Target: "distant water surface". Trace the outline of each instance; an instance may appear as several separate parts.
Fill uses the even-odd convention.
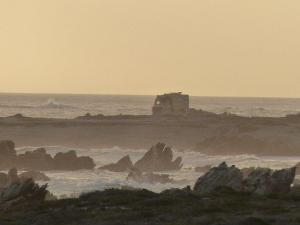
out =
[[[37,117],[66,118],[73,118],[87,113],[96,114],[102,113],[106,115],[127,114],[139,115],[144,114],[151,114],[151,108],[156,96],[140,96],[118,95],[71,95],[49,94],[0,94],[0,116],[10,116],[17,113],[21,113],[26,116]],[[247,98],[217,97],[191,97],[190,100],[191,107],[217,113],[230,112],[238,115],[249,116],[258,116],[277,117],[284,116],[288,114],[293,114],[300,113],[300,99],[278,98]]]

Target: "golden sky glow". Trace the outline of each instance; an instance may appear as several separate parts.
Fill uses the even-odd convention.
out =
[[[0,92],[92,93],[115,94],[154,94],[171,91],[182,91],[194,95],[231,96],[277,96],[300,97],[300,0],[135,0],[0,0]]]

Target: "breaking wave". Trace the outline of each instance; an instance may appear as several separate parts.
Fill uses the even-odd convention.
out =
[[[76,107],[71,105],[63,104],[57,101],[53,98],[49,98],[46,103],[44,103],[40,105],[25,105],[11,104],[13,105],[5,104],[0,104],[0,108],[10,108],[27,109],[41,108],[54,109],[65,109],[78,108]]]
[[[139,188],[145,188],[157,192],[159,192],[167,188],[176,187],[180,188],[188,185],[192,186],[202,173],[197,172],[193,169],[198,166],[210,165],[215,166],[225,161],[230,165],[235,165],[240,168],[247,167],[268,167],[274,169],[287,168],[293,166],[300,161],[300,157],[264,157],[245,154],[232,156],[216,155],[212,156],[196,152],[189,151],[185,152],[181,152],[174,150],[174,157],[182,156],[183,160],[183,168],[179,171],[172,171],[166,172],[169,176],[179,183],[173,184],[157,184],[137,183],[126,179],[128,173],[124,172],[113,172],[98,170],[97,168],[106,164],[118,161],[122,157],[128,154],[134,163],[143,156],[147,149],[128,149],[117,147],[110,148],[90,149],[73,149],[81,156],[89,156],[93,158],[96,164],[96,169],[92,171],[85,170],[77,171],[45,171],[46,175],[50,177],[51,181],[48,181],[50,191],[58,196],[67,195],[67,196],[78,195],[83,192],[87,192],[95,190],[102,190],[108,188],[116,188],[124,186],[129,186]],[[48,146],[46,148],[48,153],[53,155],[58,152],[65,152],[71,149],[71,148],[59,146]],[[16,148],[19,154],[37,148],[32,146],[23,146],[25,147]]]
[[[56,101],[55,99],[51,98],[49,99],[48,99],[46,103],[39,106],[37,107],[44,108],[56,108],[60,109],[65,108],[76,108],[76,107],[69,105],[63,104]]]

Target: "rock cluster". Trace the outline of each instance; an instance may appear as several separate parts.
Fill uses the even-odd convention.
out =
[[[208,171],[205,175],[201,176],[197,181],[194,187],[194,190],[201,193],[209,193],[213,191],[217,188],[221,186],[222,187],[229,187],[236,191],[242,191],[243,186],[242,188],[243,175],[241,171],[237,168],[234,166],[228,167],[226,163],[225,162],[216,167],[214,167]]]
[[[17,170],[14,168],[9,171],[7,177],[6,184],[3,186],[1,186],[0,195],[0,209],[5,210],[18,205],[28,204],[32,204],[44,201],[46,196],[49,192],[47,190],[47,184],[40,186],[33,181],[33,179],[20,179],[17,174]]]
[[[99,168],[99,169],[104,170],[108,170],[114,172],[123,172],[128,171],[133,168],[133,164],[131,160],[129,155],[126,155],[118,161],[118,162],[106,165]]]
[[[244,181],[244,191],[247,192],[258,194],[284,193],[290,192],[291,186],[294,180],[295,176],[296,169],[297,168],[293,167],[288,169],[276,170],[274,171],[268,168],[257,168],[248,175]]]
[[[294,167],[287,169],[277,170],[273,170],[266,168],[256,168],[250,172],[248,176],[244,177],[242,171],[234,166],[229,167],[226,163],[222,163],[217,167],[212,168],[211,170],[204,175],[198,179],[194,187],[194,191],[202,193],[209,193],[215,190],[220,187],[227,187],[239,192],[244,192],[263,195],[277,193],[285,193],[290,191],[291,185],[294,181],[296,168]]]
[[[53,157],[49,154],[48,154],[44,148],[39,148],[35,150],[26,152],[22,154],[17,155],[16,152],[14,143],[11,141],[0,141],[0,169],[6,169],[10,168],[15,167],[22,169],[31,170],[69,170],[92,169],[96,166],[92,158],[83,156],[78,157],[75,151],[70,151],[65,153],[59,152]]]
[[[158,143],[145,153],[143,157],[140,159],[133,165],[129,155],[127,155],[122,158],[117,162],[100,167],[99,169],[112,171],[115,172],[137,171],[144,172],[149,172],[148,176],[152,172],[157,172],[177,170],[181,169],[182,165],[182,158],[180,157],[176,158],[173,162],[173,152],[170,147],[166,147],[166,145],[162,143]]]
[[[139,160],[134,164],[134,167],[142,171],[148,172],[161,171],[166,171],[177,170],[181,169],[182,165],[182,158],[180,157],[176,158],[173,162],[173,153],[170,147],[165,147],[167,146],[163,143],[158,143],[154,146],[152,146],[150,150]]]

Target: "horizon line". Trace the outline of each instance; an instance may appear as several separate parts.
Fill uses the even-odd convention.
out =
[[[79,95],[102,96],[151,96],[156,96],[161,94],[170,93],[174,93],[172,92],[165,92],[154,94],[123,94],[103,93],[77,93],[51,92],[9,92],[3,91],[5,92],[0,92],[0,95],[4,94],[19,95],[23,95],[21,94],[28,95]],[[188,93],[182,91],[180,92],[182,93],[187,94],[191,97],[197,97],[216,98],[259,98],[288,99],[300,99],[300,97],[280,96],[233,96],[227,95],[223,96],[211,95],[191,95]],[[179,92],[181,91],[174,91],[175,92]]]

